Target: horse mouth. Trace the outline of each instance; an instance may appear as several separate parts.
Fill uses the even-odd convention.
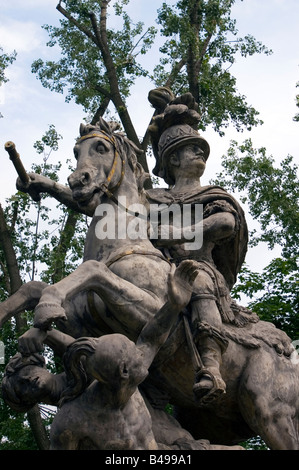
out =
[[[72,193],[72,195],[73,199],[77,202],[79,206],[84,207],[88,206],[93,200],[96,195],[97,195],[102,191],[98,188],[94,188],[96,189],[92,190],[85,191],[81,189],[74,189]]]

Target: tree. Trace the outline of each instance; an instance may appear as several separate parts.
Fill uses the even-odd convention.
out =
[[[143,33],[141,21],[134,25],[122,7],[129,1],[123,0],[114,4],[115,14],[123,17],[123,31],[107,30],[107,17],[110,0],[104,0],[100,2],[90,0],[78,3],[73,1],[59,2],[57,9],[64,17],[59,28],[46,25],[45,29],[49,32],[51,39],[47,45],[53,46],[57,43],[60,45],[63,57],[57,62],[44,62],[40,59],[34,62],[32,68],[33,72],[37,73],[43,85],[59,92],[69,86],[67,100],[74,98],[77,103],[83,105],[88,112],[94,115],[92,123],[105,113],[111,100],[127,135],[136,145],[141,146],[130,117],[125,100],[136,77],[147,74],[136,61],[136,57],[140,54],[145,54],[152,43],[156,30],[152,26]],[[147,166],[145,158],[142,162],[146,168]],[[61,4],[65,3],[65,9]]]
[[[168,38],[160,50],[163,56],[155,70],[156,83],[170,86],[174,92],[190,91],[199,105],[202,120],[200,128],[205,129],[210,123],[221,136],[223,129],[232,122],[239,131],[244,127],[250,130],[254,126],[262,122],[257,118],[258,112],[252,107],[247,104],[245,96],[239,95],[236,86],[236,80],[229,72],[239,53],[243,57],[257,53],[272,53],[263,44],[250,35],[241,38],[237,37],[236,21],[231,18],[231,10],[234,0],[180,0],[173,7],[164,3],[159,11],[158,21],[162,28],[162,34]]]
[[[3,268],[3,272],[5,284],[5,288],[8,289],[8,293],[12,294],[18,290],[22,285],[22,281],[14,248],[12,238],[10,235],[11,228],[8,227],[5,215],[1,206],[0,207],[0,223],[1,259],[1,265]],[[27,414],[31,429],[36,437],[36,441],[42,449],[46,449],[48,440],[41,419],[38,406],[36,404]],[[18,335],[25,331],[28,327],[26,319],[22,316],[18,315],[13,321],[15,324],[15,330]],[[9,338],[13,337],[16,338],[12,333],[12,328],[6,328],[1,335],[1,340],[5,345],[9,344]],[[7,407],[4,406],[4,422],[7,422],[7,414],[9,415],[8,422],[9,422],[11,414],[7,412]],[[9,425],[4,431],[5,441],[7,438],[7,433],[12,428]],[[15,353],[16,342],[13,342],[14,351]],[[28,425],[26,430],[26,426],[24,431],[28,431]],[[6,349],[6,355],[8,352]]]
[[[152,26],[144,30],[144,25],[139,21],[135,26],[125,11],[125,6],[130,0],[114,1],[112,11],[111,0],[96,1],[92,0],[77,2],[68,0],[59,2],[57,8],[64,18],[60,22],[60,27],[44,26],[50,36],[49,47],[60,45],[62,57],[57,62],[38,59],[32,64],[32,70],[46,87],[57,92],[67,91],[67,100],[74,99],[93,115],[92,121],[96,121],[99,115],[103,115],[111,101],[128,137],[145,151],[149,143],[147,131],[140,142],[133,127],[126,102],[136,78],[146,76],[152,80],[153,86],[168,86],[176,93],[190,91],[198,102],[202,116],[202,129],[211,123],[220,134],[231,120],[239,130],[257,125],[261,122],[257,118],[258,112],[246,104],[244,96],[237,95],[236,80],[228,71],[239,52],[243,57],[256,53],[271,53],[268,49],[249,35],[244,38],[237,38],[236,22],[229,17],[234,0],[184,0],[171,7],[163,3],[158,15],[158,21],[161,26],[161,34],[167,39],[160,50],[163,56],[159,64],[149,71],[137,61],[152,47],[157,30]],[[113,30],[113,20],[122,18],[122,30]],[[147,172],[146,159],[140,160]],[[115,15],[108,18],[108,11],[112,16],[113,10]],[[109,29],[109,18],[112,25]]]
[[[236,192],[246,206],[254,221],[258,223],[258,229],[253,229],[250,234],[250,246],[256,246],[260,243],[264,243],[269,250],[279,250],[279,255],[274,257],[260,272],[253,272],[245,263],[239,275],[237,284],[233,288],[232,295],[238,300],[242,294],[248,298],[248,307],[257,313],[262,320],[269,321],[279,328],[286,332],[293,341],[299,340],[299,299],[298,288],[299,278],[298,273],[299,223],[298,200],[299,193],[298,178],[298,167],[291,156],[282,159],[278,169],[272,156],[267,156],[265,148],[254,149],[251,139],[247,139],[242,145],[232,142],[227,154],[222,159],[223,170],[214,182],[225,187],[230,191]],[[261,438],[250,440],[244,444],[247,449],[261,450],[266,448]]]
[[[273,157],[267,157],[265,148],[254,149],[252,142],[249,138],[241,146],[233,141],[227,155],[223,157],[222,163],[224,171],[218,175],[216,183],[220,184],[233,192],[237,191],[243,203],[247,205],[249,213],[259,225],[259,229],[254,229],[250,235],[250,245],[255,246],[263,241],[270,250],[279,249],[279,256],[274,257],[261,273],[252,272],[248,266],[244,266],[233,292],[238,297],[243,292],[250,300],[249,307],[258,313],[262,319],[273,322],[276,326],[288,333],[292,340],[299,339],[299,326],[298,309],[299,305],[298,284],[299,217],[298,204],[299,193],[298,176],[298,167],[291,156],[282,159],[279,167],[276,167]]]

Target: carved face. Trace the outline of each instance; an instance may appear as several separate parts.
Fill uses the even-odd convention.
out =
[[[179,167],[181,172],[185,176],[193,176],[200,177],[204,172],[206,165],[206,161],[204,157],[204,153],[200,146],[196,144],[188,144],[178,148],[175,153],[175,158],[170,162],[175,166]]]
[[[205,153],[197,143],[187,143],[182,145],[173,150],[165,159],[164,167],[165,171],[164,179],[169,184],[174,185],[179,177],[194,179],[199,179],[203,175],[206,165]]]
[[[124,386],[124,381],[136,386],[147,376],[147,371],[143,364],[143,360],[140,351],[133,342],[124,336],[119,334],[111,334],[98,339],[95,354],[87,359],[89,372],[100,382],[108,384],[116,389]]]
[[[22,396],[22,403],[27,404],[34,404],[50,393],[51,389],[51,374],[45,369],[40,367],[34,366],[27,366],[17,372],[17,376],[14,381],[14,388],[16,396]]]
[[[74,154],[77,161],[77,167],[74,173],[69,176],[68,181],[71,189],[73,197],[78,203],[82,207],[96,208],[100,201],[102,194],[101,185],[106,182],[114,161],[115,149],[112,143],[105,139],[98,136],[93,137],[89,137],[75,145],[74,150]],[[120,162],[118,162],[114,177],[116,179],[120,171]]]

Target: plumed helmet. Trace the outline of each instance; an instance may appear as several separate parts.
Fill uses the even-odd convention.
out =
[[[164,131],[159,139],[156,153],[155,151],[156,164],[152,172],[157,176],[163,178],[166,183],[173,186],[174,182],[168,170],[168,158],[174,150],[189,144],[197,144],[204,151],[204,159],[207,160],[210,153],[210,147],[208,143],[194,128],[187,124],[178,124],[170,127]]]
[[[193,143],[199,145],[203,151],[205,160],[207,160],[209,156],[210,151],[210,147],[207,141],[194,129],[190,125],[186,124],[172,126],[164,131],[161,136],[159,140],[158,147],[159,157],[162,159],[166,158],[173,150],[182,146]]]
[[[156,160],[156,164],[153,170],[154,175],[161,177],[169,184],[173,184],[167,170],[168,157],[173,151],[180,147],[193,143],[198,145],[203,150],[205,160],[209,158],[210,150],[208,142],[199,134],[197,130],[199,126],[200,118],[198,111],[198,105],[190,92],[186,93],[175,98],[171,90],[161,87],[153,90],[149,94],[149,100],[156,110],[148,129],[151,139],[153,153]]]

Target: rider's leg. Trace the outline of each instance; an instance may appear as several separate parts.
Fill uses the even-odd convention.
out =
[[[222,321],[215,297],[215,288],[213,282],[208,273],[201,271],[196,279],[194,288],[195,294],[194,299],[191,304],[191,318],[193,330],[196,336],[196,344],[204,369],[197,374],[193,390],[196,397],[199,401],[207,401],[215,398],[225,392],[226,386],[221,376],[220,369],[223,351],[226,346],[221,335]]]
[[[197,346],[204,368],[197,374],[193,390],[197,400],[208,403],[219,396],[226,391],[226,385],[222,378],[220,370],[222,359],[222,355],[226,345],[220,336],[217,338],[218,335],[215,329],[212,328],[208,325],[198,323]]]

